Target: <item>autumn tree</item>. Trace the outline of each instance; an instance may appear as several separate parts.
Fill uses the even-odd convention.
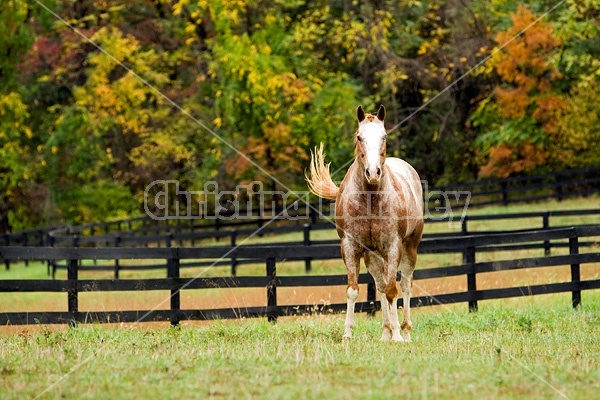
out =
[[[343,126],[351,119],[356,106],[358,86],[343,74],[330,72],[312,52],[305,52],[303,39],[313,27],[304,25],[286,15],[276,2],[256,3],[251,1],[227,2],[180,1],[174,8],[174,13],[190,15],[186,29],[189,44],[204,41],[210,56],[206,81],[201,85],[215,95],[211,104],[214,117],[212,122],[218,136],[209,139],[210,145],[221,148],[217,156],[222,164],[218,178],[227,185],[259,180],[272,190],[279,189],[273,177],[291,187],[304,186],[302,178],[310,147],[322,140],[332,144],[334,148],[340,146],[340,134],[345,132],[347,148],[351,147],[352,130]],[[241,156],[228,146],[221,143],[219,137],[227,141],[253,161]]]
[[[473,124],[481,133],[476,142],[486,159],[480,170],[482,175],[491,175],[503,177],[529,172],[545,164],[551,142],[549,134],[557,122],[557,115],[564,105],[564,97],[559,85],[562,74],[552,62],[552,57],[558,52],[561,42],[556,36],[551,24],[541,21],[534,23],[537,17],[527,6],[520,5],[512,18],[512,26],[505,31],[499,32],[495,39],[497,45],[503,48],[494,59],[494,68],[501,81],[494,89],[488,98],[481,102],[478,108],[471,117]]]
[[[521,2],[472,0],[368,1],[208,1],[204,0],[52,1],[45,3],[79,32],[75,32],[34,2],[14,0],[4,5],[0,18],[0,232],[52,223],[76,223],[120,217],[141,213],[144,189],[156,179],[174,179],[183,190],[202,190],[206,181],[218,181],[221,188],[232,189],[239,184],[261,179],[264,188],[281,189],[276,180],[293,189],[306,191],[303,173],[311,147],[324,142],[337,179],[341,179],[352,156],[356,106],[374,111],[381,102],[387,107],[388,154],[406,159],[432,184],[470,180],[479,175],[507,176],[535,171],[598,165],[599,106],[599,0],[566,0],[542,21],[532,23],[555,3],[543,0]],[[529,28],[482,66],[480,62],[530,24]],[[82,36],[92,39],[103,51]]]

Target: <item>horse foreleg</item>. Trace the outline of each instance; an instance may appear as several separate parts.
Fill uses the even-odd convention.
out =
[[[343,259],[346,265],[347,270],[348,284],[346,293],[347,295],[347,308],[345,324],[345,329],[343,339],[352,339],[352,330],[354,326],[354,311],[359,292],[358,279],[360,267],[360,253],[352,243],[348,240],[342,240],[342,245],[341,247]]]
[[[354,313],[355,305],[359,292],[357,284],[349,284],[347,288],[347,308],[345,324],[345,329],[343,339],[352,339],[352,332],[354,325]]]
[[[416,255],[417,257],[416,249],[406,249],[405,254],[400,265],[401,275],[401,285],[403,300],[403,321],[401,325],[402,335],[405,341],[410,341],[411,337],[410,332],[412,328],[412,323],[410,317],[410,301],[412,294],[412,289],[413,273],[416,263]]]
[[[395,342],[399,342],[404,341],[403,337],[400,333],[400,325],[398,317],[397,300],[397,295],[390,300],[386,297],[384,300],[388,309],[390,329],[391,329],[391,340]]]
[[[379,292],[382,318],[382,334],[381,341],[389,341],[392,337],[392,332],[389,317],[389,308],[386,304],[384,307],[385,295],[385,290],[386,286],[384,274],[384,259],[378,254],[367,252],[365,255],[365,263],[369,272],[372,276],[375,282],[377,291]]]
[[[391,338],[392,341],[403,341],[403,338],[400,333],[400,326],[398,318],[397,300],[398,294],[396,275],[398,262],[390,256],[387,266],[387,281],[385,291],[385,295],[382,301],[382,309],[384,306],[388,307],[388,313],[392,337]]]

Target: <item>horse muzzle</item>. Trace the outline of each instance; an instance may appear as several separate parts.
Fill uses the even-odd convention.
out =
[[[366,168],[365,171],[365,176],[368,183],[373,185],[374,184],[378,184],[380,181],[382,175],[382,171],[380,167],[376,167],[378,168]]]

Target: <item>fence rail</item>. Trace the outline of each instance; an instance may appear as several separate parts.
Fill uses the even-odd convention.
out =
[[[0,254],[1,258],[15,260],[67,260],[67,280],[0,280],[0,292],[66,292],[68,312],[16,312],[0,313],[0,324],[71,323],[102,322],[167,321],[176,324],[183,320],[200,320],[220,318],[263,317],[274,320],[281,316],[294,315],[318,312],[343,311],[347,304],[320,304],[278,305],[277,288],[286,287],[346,285],[346,275],[302,276],[278,276],[277,263],[282,260],[310,258],[314,260],[340,259],[339,245],[295,245],[291,246],[228,246],[197,248],[151,248],[145,249],[120,247],[104,248],[1,247]],[[470,310],[476,310],[481,300],[552,293],[572,292],[572,306],[577,307],[581,302],[581,291],[600,288],[600,279],[581,280],[580,265],[600,262],[600,252],[579,253],[581,238],[600,237],[600,225],[524,232],[475,235],[452,238],[435,238],[423,240],[419,253],[457,252],[463,255],[463,265],[416,270],[414,280],[461,276],[466,276],[468,291],[416,297],[411,300],[412,307],[467,302]],[[146,290],[170,290],[170,310],[80,311],[78,305],[78,293],[104,291],[141,291]],[[111,259],[166,259],[167,279],[129,279],[91,280],[78,278],[80,260]],[[266,305],[236,309],[185,310],[180,307],[181,291],[193,289],[244,288],[265,288]],[[571,273],[571,280],[566,282],[482,290],[477,289],[477,274],[529,268],[551,267],[569,264]],[[202,278],[179,278],[183,260],[222,259],[249,259],[266,264],[264,276]],[[509,245],[539,243],[554,240],[567,240],[570,254],[488,262],[475,262],[478,252]],[[358,283],[367,285],[368,301],[356,303],[356,312],[373,312],[380,308],[375,296],[374,283],[370,275],[361,273]]]
[[[466,191],[471,193],[469,207],[479,207],[491,205],[507,205],[511,203],[528,202],[554,198],[560,201],[568,197],[589,195],[598,192],[600,187],[600,167],[576,169],[529,176],[483,180],[460,184],[453,184],[432,189],[441,193]],[[433,196],[431,200],[443,203],[447,199],[443,196]],[[433,205],[430,200],[429,208]]]
[[[506,205],[517,202],[525,202],[553,198],[562,200],[568,197],[589,195],[600,191],[600,168],[584,168],[531,176],[477,181],[461,184],[455,184],[428,189],[429,195],[426,206],[431,213],[438,214],[451,207],[463,207],[465,198],[456,198],[453,204],[448,193],[470,192],[469,208],[498,204]],[[27,230],[15,233],[5,233],[2,238],[4,246],[21,245],[30,245],[47,246],[52,244],[53,236],[57,238],[74,235],[85,236],[158,236],[170,233],[195,232],[210,232],[217,238],[216,232],[223,230],[256,230],[245,227],[259,228],[285,208],[282,204],[277,207],[260,210],[242,210],[242,213],[253,217],[246,220],[226,220],[228,216],[227,212],[223,213],[224,218],[206,219],[199,218],[184,220],[180,219],[157,221],[145,216],[106,222],[92,223],[74,227],[70,226],[55,227]],[[295,221],[298,226],[306,223],[317,224],[320,218],[317,209],[325,211],[325,215],[331,215],[331,202],[324,200],[308,205],[302,202],[286,205],[286,207],[295,206],[289,213],[293,216],[306,216]]]
[[[137,231],[120,231],[103,234],[81,235],[81,230],[68,230],[63,234],[55,231],[51,236],[51,240],[44,241],[39,239],[33,242],[22,240],[12,240],[5,235],[4,246],[10,246],[50,246],[71,245],[76,236],[80,246],[88,244],[113,244],[117,241],[122,244],[131,243],[143,245],[166,243],[170,240],[175,241],[231,238],[235,239],[256,233],[256,229],[233,229],[213,231],[197,231],[188,227],[181,226],[178,228],[162,227],[166,230],[162,233],[136,235]],[[553,218],[559,218],[579,216],[593,216],[600,215],[600,209],[584,209],[580,210],[563,210],[483,215],[444,215],[437,217],[426,217],[426,224],[455,224],[460,226],[460,234],[501,232],[497,230],[489,231],[473,230],[468,227],[469,222],[493,220],[540,219],[540,226],[535,228],[545,229],[561,227],[551,223]],[[317,223],[301,224],[287,226],[268,226],[261,229],[260,235],[299,232],[332,229],[336,228],[332,222],[321,222]],[[427,235],[425,237],[456,235],[457,231],[449,231],[435,234]],[[531,230],[532,226],[526,229]]]
[[[426,224],[440,223],[455,223],[459,230],[430,234],[425,234],[424,238],[450,238],[478,234],[517,233],[540,229],[545,230],[560,228],[556,221],[561,218],[570,217],[590,217],[586,220],[591,220],[600,215],[600,209],[589,209],[585,210],[567,210],[486,215],[468,215],[458,222],[454,222],[453,216],[435,219],[429,218]],[[126,232],[87,236],[72,235],[68,236],[54,236],[51,242],[51,246],[88,247],[109,247],[153,246],[164,247],[183,246],[187,244],[195,245],[200,241],[208,239],[228,239],[230,245],[234,246],[242,239],[256,233],[256,229],[243,229],[241,230],[223,230],[214,232],[200,231],[167,233],[159,235],[136,236]],[[271,244],[281,246],[302,245],[309,246],[314,245],[337,244],[339,240],[314,240],[312,234],[317,231],[335,229],[331,221],[322,223],[286,226],[267,226],[262,228],[262,235],[278,235],[286,233],[301,233],[303,238],[293,241],[280,242]],[[530,225],[523,230],[489,230],[473,229],[472,224],[483,221],[500,221],[527,220]],[[547,240],[542,243],[512,245],[508,244],[501,248],[483,249],[479,251],[508,251],[528,248],[532,249],[543,248],[547,256],[551,255],[552,249],[568,247],[568,243]],[[254,262],[250,259],[234,258],[228,261],[224,260],[218,262],[208,261],[183,262],[181,268],[209,266],[230,266],[232,276],[237,275],[238,266]],[[114,266],[105,265],[85,267],[80,269],[103,270],[114,270],[114,277],[118,278],[121,270],[164,269],[165,264],[154,264],[132,266],[122,265],[119,259],[114,259]],[[50,260],[48,272],[54,277],[57,270],[66,269],[66,264]],[[304,258],[306,272],[310,272],[312,267],[312,257]],[[580,247],[591,247],[595,242],[581,241]],[[5,268],[10,268],[11,259],[4,258]],[[537,218],[540,223],[531,222]]]

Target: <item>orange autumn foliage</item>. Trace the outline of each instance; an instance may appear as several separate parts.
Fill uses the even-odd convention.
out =
[[[288,173],[301,172],[308,157],[299,144],[295,142],[291,134],[291,126],[286,124],[279,123],[275,124],[269,124],[265,123],[261,128],[265,136],[257,137],[250,137],[243,152],[251,159],[256,161],[262,168],[270,174],[280,177]],[[229,158],[226,163],[226,173],[232,176],[234,179],[243,183],[247,183],[253,180],[262,179],[266,178],[265,174],[260,171],[246,159],[236,154]]]
[[[546,133],[550,134],[556,130],[556,126],[567,106],[565,99],[553,94],[547,96],[537,100],[537,108],[533,114],[533,118],[543,123],[543,128]]]
[[[551,56],[561,45],[561,41],[555,36],[551,25],[542,21],[536,21],[538,17],[532,13],[530,9],[520,4],[512,19],[513,25],[507,30],[498,34],[495,39],[499,47],[507,44],[496,64],[496,72],[504,83],[493,90],[498,114],[504,121],[509,120],[518,122],[511,124],[513,130],[528,129],[532,132],[537,131],[549,135],[554,131],[565,105],[565,99],[553,88],[553,83],[563,76],[550,61]],[[531,171],[548,161],[550,147],[543,147],[539,141],[539,137],[532,134],[529,138],[515,135],[508,135],[504,143],[491,146],[488,153],[488,162],[480,168],[481,175],[504,177]],[[518,121],[523,121],[521,128]]]
[[[498,87],[494,91],[502,118],[523,118],[530,106],[539,107],[537,96],[552,91],[552,81],[561,77],[561,73],[548,61],[548,55],[561,45],[561,41],[555,36],[551,24],[540,21],[534,23],[536,18],[529,9],[521,4],[512,19],[514,25],[506,31],[498,33],[496,40],[499,46],[511,41],[504,49],[505,54],[496,65],[496,71],[503,81],[510,85],[507,89]],[[548,103],[546,103],[546,111],[548,111]],[[526,30],[519,36],[522,30]],[[555,101],[554,105],[558,105]]]
[[[549,155],[541,147],[525,142],[516,146],[509,144],[503,144],[490,148],[488,163],[480,168],[480,172],[482,176],[494,176],[502,178],[506,178],[513,174],[517,174],[529,171],[544,163]]]
[[[497,87],[494,91],[497,103],[500,105],[500,113],[503,118],[524,118],[528,107],[530,103],[530,99],[526,90],[522,88],[508,89]]]

